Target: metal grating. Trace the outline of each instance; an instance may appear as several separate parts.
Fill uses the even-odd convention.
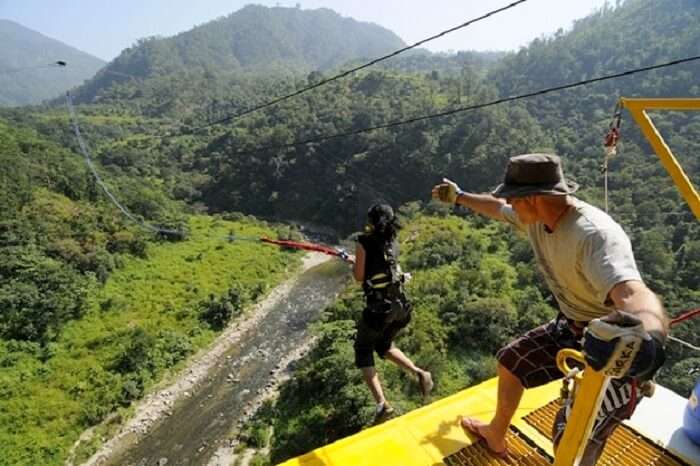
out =
[[[512,427],[507,436],[508,447],[509,453],[507,459],[500,459],[492,456],[487,448],[482,441],[473,444],[449,456],[443,458],[443,463],[447,466],[500,466],[504,465],[535,466],[551,466],[551,460],[547,455],[532,444],[521,434]]]
[[[625,425],[620,425],[613,433],[609,439],[601,456],[597,462],[597,466],[615,466],[619,465],[642,466],[692,466],[661,448]],[[552,426],[560,405],[555,400],[525,416],[523,419],[551,441],[552,437]]]
[[[551,441],[552,439],[552,429],[556,415],[560,407],[558,400],[550,402],[544,406],[533,411],[523,418],[526,422],[532,426],[540,433]]]

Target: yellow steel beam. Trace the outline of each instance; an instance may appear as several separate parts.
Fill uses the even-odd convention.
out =
[[[621,102],[624,107],[633,110],[639,109],[640,110],[667,110],[671,111],[694,110],[700,110],[700,99],[668,99],[658,98],[654,99],[646,98],[621,98]]]
[[[700,99],[637,99],[621,98],[620,101],[622,106],[628,109],[659,158],[662,164],[672,178],[677,187],[698,220],[700,220],[700,195],[687,176],[649,117],[645,110],[700,110]]]
[[[555,452],[554,466],[575,466],[579,464],[584,452],[610,379],[601,373],[586,366],[582,377],[580,374],[575,377],[574,402],[561,439]],[[562,349],[557,355],[557,365],[564,374],[572,373],[567,360],[573,359],[586,364],[581,352],[571,349]]]
[[[487,423],[494,415],[496,411],[498,379],[493,378],[482,383],[383,423],[363,430],[353,435],[284,462],[277,466],[444,466],[444,459],[480,441],[464,431],[460,423],[460,416],[475,417]],[[526,391],[514,419],[514,426],[530,441],[548,455],[552,455],[550,440],[523,418],[557,398],[559,391],[559,382],[552,382],[543,386]],[[505,463],[485,453],[477,461],[468,464],[478,466],[500,465]],[[513,465],[536,464],[527,460],[527,455],[512,450],[513,457],[508,460]],[[519,455],[524,458],[524,462],[518,462]]]

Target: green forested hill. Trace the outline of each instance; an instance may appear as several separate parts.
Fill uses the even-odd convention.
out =
[[[700,31],[696,26],[700,13],[698,2],[674,0],[651,1],[647,0],[628,0],[617,8],[607,7],[592,15],[576,22],[572,31],[566,34],[560,33],[551,38],[535,40],[529,47],[507,57],[490,75],[502,95],[513,95],[630,69],[697,55]],[[616,100],[620,97],[697,97],[700,93],[697,77],[700,73],[700,62],[691,63],[590,85],[584,89],[575,89],[526,101],[527,109],[554,138],[555,148],[572,159],[574,168],[583,181],[592,182],[589,164],[599,153],[592,150],[612,115]],[[698,140],[693,141],[700,115],[690,112],[682,116],[678,114],[652,114],[690,175],[697,176],[700,171],[697,158],[692,156]],[[631,143],[618,162],[612,166],[614,172],[621,166],[631,170],[636,165],[649,165],[648,149],[635,125],[631,124],[623,129],[623,143]]]
[[[443,78],[420,75],[407,75],[389,71],[373,71],[342,82],[335,82],[307,96],[235,122],[234,127],[197,152],[195,168],[208,173],[211,181],[202,188],[202,201],[215,210],[234,208],[260,215],[328,223],[346,233],[355,229],[363,219],[366,206],[375,198],[385,198],[395,204],[426,198],[434,182],[444,174],[464,174],[464,188],[483,189],[495,184],[509,155],[521,150],[533,150],[548,146],[548,141],[534,119],[519,105],[492,108],[465,114],[282,150],[276,149],[257,151],[260,146],[274,146],[327,134],[347,132],[423,114],[435,113],[455,105],[486,100],[495,95],[495,90],[467,68],[471,81],[462,83],[450,77]]]
[[[528,48],[507,57],[490,75],[502,95],[512,95],[629,69],[697,55],[700,31],[695,25],[700,15],[700,6],[697,2],[672,0],[668,1],[628,0],[617,8],[606,8],[576,23],[572,31],[543,40],[536,40]],[[700,73],[700,62],[691,63],[590,85],[583,89],[575,89],[526,101],[526,108],[553,139],[554,148],[571,161],[570,165],[579,180],[587,186],[600,186],[600,178],[595,168],[602,160],[598,147],[619,97],[698,97],[700,93],[697,77]],[[673,212],[683,217],[670,180],[629,115],[625,114],[620,155],[611,165],[612,212],[630,221],[636,213],[647,217],[640,226],[647,227],[665,223],[659,214]],[[696,184],[700,181],[700,164],[693,154],[697,152],[700,113],[652,112],[651,116],[686,171]],[[673,242],[674,248],[681,246],[677,237]],[[645,190],[651,183],[655,190]]]
[[[8,20],[0,19],[0,92],[0,106],[12,106],[37,104],[45,100],[52,99],[69,89],[92,77],[105,64],[102,60]],[[66,61],[70,66],[63,68],[46,66],[58,60]]]
[[[393,33],[379,26],[343,17],[328,9],[307,10],[279,7],[271,8],[255,5],[248,5],[239,11],[170,38],[148,38],[127,49],[90,82],[76,92],[80,101],[89,101],[112,84],[126,82],[132,79],[145,79],[173,75],[204,72],[208,75],[240,73],[252,71],[280,74],[286,70],[308,72],[314,70],[325,70],[354,59],[373,58],[403,47],[403,41]]]

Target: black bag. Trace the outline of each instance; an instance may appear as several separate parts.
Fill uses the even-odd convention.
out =
[[[370,313],[375,315],[372,320],[378,320],[381,315],[381,320],[386,324],[409,320],[412,308],[411,304],[407,298],[400,283],[391,283],[387,287],[377,290],[371,290],[367,295],[367,308]]]

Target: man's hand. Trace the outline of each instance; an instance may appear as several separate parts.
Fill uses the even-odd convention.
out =
[[[609,315],[599,319],[592,320],[588,325],[584,334],[583,348],[586,360],[594,370],[601,371],[607,376],[615,378],[621,378],[627,376],[650,379],[658,368],[663,364],[665,357],[662,342],[651,336],[644,329],[641,320],[629,313],[620,311],[615,311]]]
[[[440,201],[445,203],[454,204],[456,203],[458,196],[462,191],[456,183],[446,178],[443,178],[442,183],[437,185],[433,187],[432,192],[432,198]]]

